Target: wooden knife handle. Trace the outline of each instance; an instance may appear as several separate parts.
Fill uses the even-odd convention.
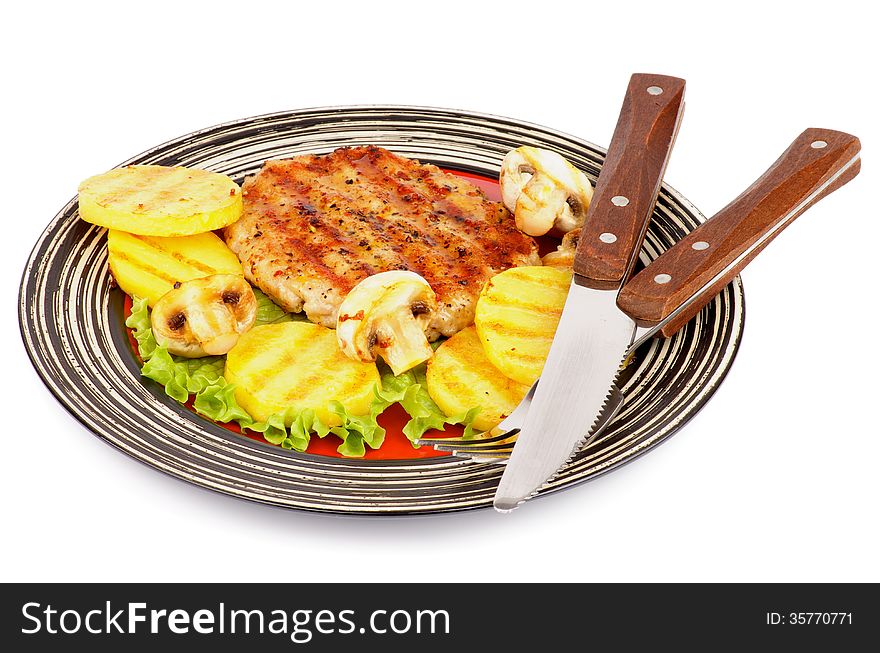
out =
[[[676,332],[719,292],[780,232],[808,208],[855,177],[860,169],[860,141],[855,136],[832,130],[811,128],[804,131],[766,172],[738,197],[664,253],[627,283],[618,295],[618,306],[643,326],[653,326],[671,316],[671,320],[660,330],[667,337]]]
[[[634,74],[630,80],[615,130],[581,232],[573,263],[574,272],[590,285],[601,288],[618,288],[629,274],[638,255],[659,191],[663,175],[682,115],[685,81],[675,77],[651,74]]]

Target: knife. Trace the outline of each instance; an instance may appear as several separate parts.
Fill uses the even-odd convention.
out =
[[[673,335],[694,316],[788,225],[808,208],[855,177],[860,169],[860,141],[855,136],[834,130],[812,128],[804,131],[763,175],[737,198],[678,242],[630,280],[621,290],[616,305],[630,321],[621,327],[622,318],[614,325],[631,330],[634,348],[658,331],[665,336]],[[585,438],[578,435],[587,431],[590,415],[582,423],[566,422],[566,418],[542,422],[538,418],[552,419],[555,411],[573,411],[552,397],[544,400],[542,415],[537,415],[534,401],[511,457],[511,464],[522,442],[530,443],[520,454],[542,444],[542,428],[547,432],[543,442],[553,442],[557,452],[572,444],[574,449],[557,457],[558,467],[552,470],[550,457],[526,481],[514,476],[496,495],[496,508],[510,510],[537,490],[543,481],[529,492],[528,487],[542,473],[547,473],[545,481],[555,475]],[[581,392],[600,392],[579,375],[585,372],[571,369],[571,383]],[[585,341],[591,349],[580,357],[596,354],[600,363],[609,353],[594,349],[605,345],[600,338]],[[585,347],[569,333],[567,342],[560,341],[560,351]],[[554,378],[548,363],[536,390],[536,397],[545,378]],[[581,323],[580,328],[601,328],[595,321],[591,324]],[[570,400],[581,396],[572,392]],[[552,356],[559,334],[550,351]]]
[[[649,74],[634,74],[630,80],[615,129],[579,238],[573,265],[574,275],[555,336],[530,407],[495,496],[494,505],[500,511],[509,511],[534,493],[570,458],[585,440],[606,401],[635,334],[636,324],[616,306],[617,293],[628,277],[638,255],[659,192],[662,178],[682,117],[685,80],[673,77]]]

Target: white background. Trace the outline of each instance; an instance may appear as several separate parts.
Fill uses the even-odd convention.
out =
[[[854,2],[792,3],[642,3],[490,3],[439,1],[423,3],[204,3],[67,3],[64,8],[17,2],[4,9],[2,130],[4,200],[2,367],[5,432],[0,475],[2,580],[186,581],[493,580],[566,581],[880,581],[878,503],[880,497],[877,356],[878,137],[877,22]],[[687,112],[665,179],[710,216],[751,183],[804,128],[816,125],[860,135],[865,153],[861,176],[802,216],[744,272],[748,316],[741,350],[729,376],[702,412],[669,442],[632,464],[577,489],[531,503],[507,517],[488,511],[428,518],[352,519],[298,513],[242,502],[179,482],[124,456],[89,433],[61,408],[31,369],[20,341],[15,310],[19,277],[34,241],[82,180],[158,143],[211,124],[277,110],[338,104],[393,103],[452,107],[521,118],[608,145],[629,75],[637,70],[687,78]],[[460,569],[436,559],[445,553],[472,560]]]

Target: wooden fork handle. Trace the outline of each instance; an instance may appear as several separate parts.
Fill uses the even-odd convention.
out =
[[[685,81],[679,78],[652,74],[634,74],[630,80],[615,130],[581,232],[573,263],[574,272],[591,285],[602,288],[618,288],[629,274],[636,259],[659,191],[662,178],[682,115]]]
[[[652,326],[669,319],[660,331],[667,337],[675,333],[734,278],[772,239],[808,208],[855,177],[860,169],[860,141],[855,136],[832,130],[811,128],[804,131],[766,172],[738,197],[664,253],[627,283],[618,295],[618,306],[642,326]]]

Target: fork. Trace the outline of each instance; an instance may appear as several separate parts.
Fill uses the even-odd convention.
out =
[[[479,434],[466,438],[462,437],[442,438],[418,438],[416,444],[433,446],[435,450],[451,452],[454,456],[482,462],[505,464],[509,458],[518,434],[528,412],[537,384],[536,382],[513,412],[494,428]],[[599,416],[597,426],[584,446],[588,445],[602,432],[618,413],[624,401],[623,395],[618,388],[614,387],[611,392],[605,408]]]

